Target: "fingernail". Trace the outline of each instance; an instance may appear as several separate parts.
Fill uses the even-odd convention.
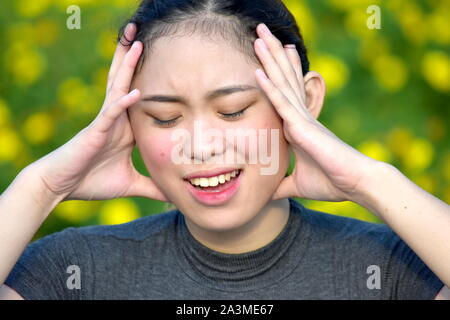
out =
[[[296,46],[293,44],[287,44],[283,46],[286,48],[292,49],[296,49]]]
[[[262,31],[268,34],[272,34],[271,33],[267,26],[263,23],[262,24],[262,28],[261,26]]]
[[[130,92],[129,95],[131,96],[135,96],[139,94],[139,90],[136,88]]]
[[[130,32],[131,27],[131,23],[128,23],[125,29],[124,33],[126,34]]]
[[[132,40],[133,40],[130,36],[131,28],[132,24],[130,23],[128,23],[125,28],[122,38],[123,38],[124,43],[121,44],[127,45],[131,44]]]
[[[136,40],[137,41],[133,41],[132,46],[133,48],[137,46],[138,46],[140,41]]]

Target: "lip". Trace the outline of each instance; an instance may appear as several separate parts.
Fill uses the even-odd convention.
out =
[[[215,206],[222,205],[231,200],[238,191],[241,183],[242,178],[244,174],[244,170],[241,169],[239,175],[234,179],[229,181],[221,187],[219,186],[220,191],[206,191],[193,186],[188,180],[184,181],[189,192],[200,204],[211,206]],[[237,169],[233,169],[232,171]]]
[[[233,171],[236,170],[243,169],[239,168],[216,168],[218,169],[207,170],[197,171],[187,175],[183,177],[183,179],[188,180],[196,178],[206,177],[207,178],[220,175],[221,174],[225,174]]]

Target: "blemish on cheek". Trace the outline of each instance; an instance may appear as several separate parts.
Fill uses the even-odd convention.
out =
[[[160,157],[163,158],[166,156],[165,152],[160,152]]]

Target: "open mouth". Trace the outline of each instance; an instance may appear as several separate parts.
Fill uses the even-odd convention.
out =
[[[225,187],[233,182],[240,174],[242,170],[238,169],[227,173],[211,177],[203,177],[191,179],[189,181],[191,185],[198,189],[206,191],[210,190],[211,191],[225,188]]]
[[[243,175],[243,169],[237,169],[214,176],[206,177],[198,177],[189,179],[185,179],[186,186],[191,195],[200,203],[204,205],[222,205],[232,199],[239,189]]]

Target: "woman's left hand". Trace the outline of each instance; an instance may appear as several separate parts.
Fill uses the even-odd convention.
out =
[[[284,48],[281,42],[272,34],[264,31],[264,24],[258,24],[257,31],[260,38],[255,41],[256,52],[265,70],[261,75],[256,72],[257,81],[264,91],[282,119],[284,134],[295,155],[295,168],[291,175],[283,179],[273,196],[272,200],[295,196],[296,197],[325,201],[353,201],[360,196],[361,191],[375,168],[381,163],[364,155],[341,140],[329,130],[316,120],[318,112],[313,116],[310,110],[321,110],[325,88],[324,79],[313,70],[303,77],[300,56],[295,48]],[[322,95],[312,92],[313,88],[322,90]],[[317,82],[308,89],[308,80]]]

